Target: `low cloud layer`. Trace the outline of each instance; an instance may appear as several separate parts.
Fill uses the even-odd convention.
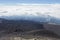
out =
[[[60,4],[29,4],[31,5],[25,4],[21,4],[19,5],[20,4],[12,6],[10,5],[11,6],[3,5],[5,6],[0,6],[0,16],[12,16],[16,15],[20,16],[23,15],[27,15],[40,16],[41,14],[44,15],[48,15],[58,18],[60,18]]]

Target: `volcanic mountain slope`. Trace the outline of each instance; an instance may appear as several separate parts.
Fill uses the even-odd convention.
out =
[[[21,37],[26,38],[33,38],[36,37],[34,38],[41,37],[46,37],[55,38],[59,38],[60,40],[60,36],[53,32],[54,31],[46,30],[34,30],[29,32],[23,33],[25,34]]]
[[[51,26],[54,30],[54,31],[50,30],[52,31],[48,30],[47,29],[49,25],[49,24],[45,23],[41,22],[43,23],[34,22],[36,21],[23,20],[12,20],[0,19],[1,23],[0,24],[0,37],[6,35],[4,36],[11,34],[12,36],[15,35],[14,33],[18,34],[18,33],[22,35],[17,35],[19,36],[23,35],[24,38],[27,33],[28,36],[31,35],[34,37],[34,35],[39,36],[37,35],[42,36],[46,36],[51,37],[58,36],[54,38],[60,38],[59,34],[60,30],[57,29],[55,30],[54,28],[54,24],[53,26]],[[57,32],[55,31],[58,30],[57,33],[58,31],[58,34],[54,32]],[[60,27],[59,25],[58,25],[57,26],[59,29]],[[47,27],[44,26],[48,25]],[[49,29],[51,29],[50,27]],[[45,24],[46,24],[47,25],[45,25]],[[52,24],[51,23],[51,25],[52,25]],[[57,25],[55,25],[55,26],[56,26]],[[21,33],[22,33],[23,34],[21,34]],[[12,35],[12,34],[13,34],[14,35]]]
[[[22,32],[34,30],[40,29],[44,29],[42,24],[36,22],[25,20],[9,20],[1,19],[0,27],[0,31],[5,31],[5,33],[10,33],[18,31],[19,33],[21,31]]]
[[[2,22],[0,24],[0,30],[7,29],[5,30],[12,28],[10,29],[14,28],[12,29],[19,28],[25,31],[33,30],[40,29],[44,29],[42,24],[36,22],[25,20],[2,20]]]
[[[59,35],[60,35],[60,25],[54,24],[44,24],[44,28],[47,30],[53,31],[54,32]]]

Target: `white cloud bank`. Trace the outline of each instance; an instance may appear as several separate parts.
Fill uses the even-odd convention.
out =
[[[28,4],[30,5],[26,4],[21,4],[19,5],[20,4],[12,6],[10,5],[11,6],[3,5],[5,6],[0,6],[0,16],[9,16],[20,15],[18,16],[23,15],[29,15],[40,16],[41,14],[45,15],[49,15],[57,18],[60,18],[60,4]]]

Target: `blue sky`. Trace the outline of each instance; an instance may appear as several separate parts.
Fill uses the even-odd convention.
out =
[[[0,4],[8,4],[6,3],[10,4],[14,3],[12,4],[21,3],[26,3],[33,4],[33,3],[37,4],[35,3],[40,4],[53,4],[57,3],[60,4],[60,0],[0,0]]]

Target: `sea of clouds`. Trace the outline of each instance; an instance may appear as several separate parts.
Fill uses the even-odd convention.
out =
[[[11,6],[7,5],[0,5],[0,17],[5,16],[15,16],[15,15],[19,16],[24,15],[29,15],[27,16],[31,15],[35,16],[46,15],[52,16],[58,18],[60,18],[60,4],[19,4],[15,5],[9,5]]]
[[[39,21],[37,22],[41,21],[39,22],[45,22],[58,23],[60,24],[60,4],[18,4],[14,5],[0,5],[0,18],[5,18],[10,20],[11,19],[15,19],[13,20],[18,19],[16,20],[21,19],[28,20]]]

